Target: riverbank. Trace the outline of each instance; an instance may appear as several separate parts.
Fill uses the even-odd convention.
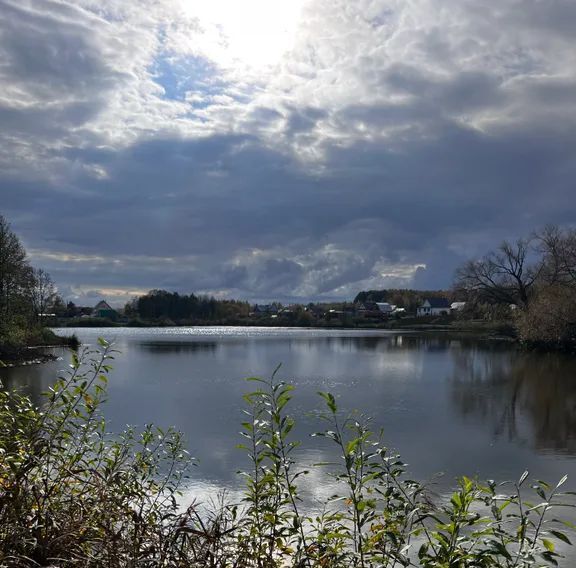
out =
[[[397,330],[469,332],[478,335],[486,335],[492,337],[504,337],[508,339],[517,339],[517,331],[512,321],[461,320],[450,316],[416,317],[381,319],[372,318],[332,317],[325,319],[310,319],[303,322],[286,317],[273,316],[256,318],[226,319],[214,321],[197,320],[175,321],[167,319],[149,320],[138,319],[113,321],[105,318],[78,318],[57,320],[52,327],[63,328],[69,327],[76,328],[122,327],[135,328],[196,327],[212,327],[216,326],[233,327],[267,327],[317,329],[368,329]]]
[[[492,337],[501,337],[510,340],[518,340],[518,334],[513,322],[509,321],[462,320],[450,318],[439,318],[427,320],[427,318],[411,318],[390,323],[387,329],[411,329],[421,331],[447,331],[467,333],[472,333],[476,335],[486,335]]]
[[[0,344],[0,362],[5,366],[17,366],[44,362],[53,359],[52,355],[48,354],[45,350],[53,347],[67,347],[75,349],[81,344],[76,335],[66,336],[60,336],[56,334],[49,328],[42,328],[34,332],[26,340],[16,341],[18,340],[5,341]]]

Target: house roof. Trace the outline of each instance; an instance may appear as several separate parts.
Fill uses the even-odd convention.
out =
[[[424,301],[429,303],[431,308],[448,308],[448,310],[451,306],[450,302],[445,298],[425,298]]]
[[[103,300],[99,302],[98,303],[94,308],[94,310],[109,310],[114,311],[114,309],[105,301]]]

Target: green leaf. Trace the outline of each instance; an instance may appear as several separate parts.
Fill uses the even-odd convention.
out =
[[[245,381],[250,382],[256,382],[265,383],[266,381],[261,378],[257,377],[249,377],[245,379]]]
[[[510,554],[506,548],[502,543],[497,541],[490,542],[493,546],[496,553],[502,556],[503,556],[509,560],[512,558]]]
[[[360,438],[355,438],[357,439],[350,440],[346,446],[346,453],[349,454],[353,454],[360,442]]]
[[[458,492],[454,492],[451,498],[451,502],[454,507],[456,508],[460,508],[462,505],[462,503],[460,495]]]
[[[560,480],[556,486],[556,488],[558,488],[562,485],[567,481],[568,477],[567,475],[564,475]]]
[[[535,490],[539,497],[540,497],[545,500],[546,500],[546,496],[543,489],[540,487],[536,486]]]
[[[291,431],[294,426],[295,422],[293,420],[288,420],[284,429],[283,434],[286,435]]]
[[[559,531],[555,530],[550,530],[549,532],[557,538],[562,541],[569,545],[572,545],[571,541],[568,538],[565,534]]]
[[[553,552],[549,551],[546,551],[541,554],[541,557],[545,559],[548,562],[554,565],[554,566],[558,566],[558,562],[555,560],[554,556],[558,556]]]
[[[328,407],[330,411],[334,414],[335,414],[337,409],[335,400],[334,396],[330,393],[328,392],[318,391],[318,394],[325,400]]]
[[[550,552],[554,552],[554,544],[553,542],[549,540],[544,538],[543,540],[542,538],[542,542],[546,549]]]

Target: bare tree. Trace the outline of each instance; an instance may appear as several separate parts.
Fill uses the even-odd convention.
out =
[[[22,299],[29,284],[30,268],[26,258],[26,253],[24,248],[17,237],[12,231],[7,221],[0,215],[0,318],[9,319],[13,312],[18,310]]]
[[[542,272],[544,265],[544,259],[533,247],[533,239],[519,239],[515,243],[503,242],[496,251],[491,252],[479,260],[472,260],[467,262],[457,271],[455,285],[456,289],[476,294],[481,300],[496,303],[516,304],[525,307],[529,304],[532,291]]]
[[[576,288],[576,230],[563,230],[555,226],[548,226],[541,232],[536,234],[540,249],[545,258],[545,268],[543,274],[543,280],[551,285],[554,284]]]
[[[55,285],[49,274],[42,269],[32,269],[32,277],[31,298],[35,316],[38,322],[42,323],[45,318],[48,311],[52,308],[57,296]]]
[[[514,320],[519,337],[530,344],[545,345],[554,348],[576,350],[576,231],[572,229],[562,229],[555,226],[548,226],[544,230],[535,233],[528,239],[521,239],[512,244],[505,242],[496,250],[479,260],[467,262],[457,273],[455,285],[457,289],[468,292],[470,298],[492,304],[514,303],[521,307]]]

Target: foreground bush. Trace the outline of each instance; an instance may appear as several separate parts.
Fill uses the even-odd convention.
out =
[[[516,319],[520,337],[528,346],[570,351],[576,351],[576,295],[574,291],[564,286],[554,286],[539,292],[527,309],[519,311]]]
[[[74,358],[69,375],[59,379],[51,389],[42,408],[36,408],[26,396],[0,390],[0,566],[167,567],[210,566],[264,567],[283,566],[337,566],[512,567],[556,565],[561,559],[556,547],[571,543],[561,529],[574,526],[557,518],[555,511],[570,495],[559,490],[565,479],[553,488],[541,481],[526,489],[527,472],[505,492],[505,486],[462,478],[450,499],[435,505],[423,485],[406,478],[404,463],[387,450],[363,421],[342,417],[331,393],[320,393],[325,409],[318,418],[327,427],[317,434],[338,447],[341,463],[317,465],[339,492],[316,514],[304,509],[298,492],[308,473],[294,462],[298,444],[290,437],[295,422],[287,412],[293,387],[278,381],[251,379],[258,388],[245,396],[247,418],[241,427],[252,469],[244,473],[246,486],[243,503],[222,503],[211,508],[192,506],[182,512],[177,503],[189,462],[179,433],[147,427],[140,434],[130,429],[120,436],[109,435],[100,411],[113,352],[104,341],[99,349]],[[534,503],[526,501],[525,495],[537,497]]]

